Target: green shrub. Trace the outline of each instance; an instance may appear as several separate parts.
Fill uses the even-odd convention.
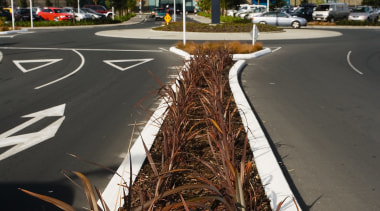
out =
[[[188,22],[187,24],[186,22],[186,31],[191,32],[246,32],[251,32],[253,25],[252,23],[231,23],[231,22],[220,24],[214,25],[203,23]],[[183,31],[183,22],[172,22],[167,25],[161,26],[154,28],[154,30],[161,31]],[[257,26],[260,32],[281,31],[283,29],[273,26],[261,24],[257,24]]]
[[[136,15],[135,13],[132,13],[125,16],[115,16],[115,19],[113,20],[109,18],[103,19],[88,20],[78,21],[57,21],[59,22],[53,21],[35,21],[33,22],[33,26],[37,27],[46,26],[71,26],[90,25],[111,24],[115,24],[123,22],[128,20]],[[17,21],[16,20],[15,25],[19,27],[29,27],[31,26],[30,21]],[[10,25],[8,24],[4,24],[4,22],[3,21],[3,25]]]

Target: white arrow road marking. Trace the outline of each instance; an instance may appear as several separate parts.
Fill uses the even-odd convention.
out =
[[[106,63],[113,67],[119,70],[124,71],[126,70],[142,64],[150,61],[154,60],[153,58],[150,58],[146,59],[135,59],[117,60],[104,60],[102,61]],[[139,62],[135,64],[130,66],[124,67],[119,66],[113,63],[124,63],[126,62]]]
[[[21,71],[25,73],[28,72],[38,69],[42,68],[55,63],[62,60],[63,59],[41,59],[39,60],[13,60],[13,62]],[[25,69],[21,64],[24,63],[45,63],[41,65],[33,68],[27,69]]]
[[[33,118],[1,134],[0,135],[0,148],[6,147],[10,146],[15,145],[0,155],[0,161],[9,157],[15,154],[31,147],[49,139],[55,136],[56,133],[63,122],[65,118],[64,113],[65,108],[65,104],[57,106],[37,112],[23,116],[25,118]],[[10,136],[16,133],[41,120],[46,117],[52,117],[54,116],[62,116],[60,118],[43,129],[37,132],[19,135],[17,136]]]

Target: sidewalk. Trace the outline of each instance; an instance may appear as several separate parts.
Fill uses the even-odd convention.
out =
[[[113,37],[136,39],[148,39],[171,40],[183,40],[183,32],[177,32],[157,31],[150,29],[122,29],[118,30],[109,30],[97,32],[96,35],[100,36]],[[311,30],[303,28],[299,29],[284,29],[284,32],[261,32],[258,38],[258,41],[263,40],[274,40],[297,39],[308,39],[330,37],[341,36],[341,33],[329,30],[323,30],[315,29]],[[185,33],[186,40],[252,40],[250,33],[211,33],[189,32]],[[198,16],[193,14],[186,16],[198,22],[205,23],[211,23],[210,19],[202,16]],[[138,18],[139,14],[127,22],[130,24],[141,22],[145,20],[145,14]]]

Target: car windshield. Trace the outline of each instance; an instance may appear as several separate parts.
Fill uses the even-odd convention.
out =
[[[265,13],[261,16],[264,17],[276,17],[276,13],[274,12],[267,12],[269,13]]]
[[[64,12],[60,9],[54,9],[54,12],[57,13],[62,13]]]
[[[288,14],[284,13],[278,13],[278,17],[286,17],[284,18],[288,17]]]
[[[316,11],[328,11],[330,7],[329,5],[319,5],[316,9]]]
[[[360,13],[363,12],[368,12],[369,10],[369,8],[367,7],[357,7],[359,8],[354,8],[352,12]]]
[[[304,12],[305,12],[305,8],[301,7],[300,7],[296,9],[295,12],[296,13],[300,14]]]

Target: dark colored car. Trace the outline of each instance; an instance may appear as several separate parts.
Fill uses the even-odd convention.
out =
[[[26,9],[22,8],[20,9],[18,9],[15,13],[15,20],[18,21],[30,21],[31,17],[30,9]],[[32,12],[32,17],[34,21],[40,20],[41,19],[33,10]]]
[[[8,21],[12,20],[12,17],[8,10],[3,10],[1,7],[0,10],[0,20],[4,21]]]
[[[160,8],[155,8],[153,12],[152,10],[152,15],[154,16],[155,20],[163,20],[167,13],[166,9]]]
[[[313,16],[312,16],[314,9],[317,6],[314,4],[304,4],[302,5],[301,5],[293,12],[290,14],[293,16],[305,18],[308,22],[313,20]]]

